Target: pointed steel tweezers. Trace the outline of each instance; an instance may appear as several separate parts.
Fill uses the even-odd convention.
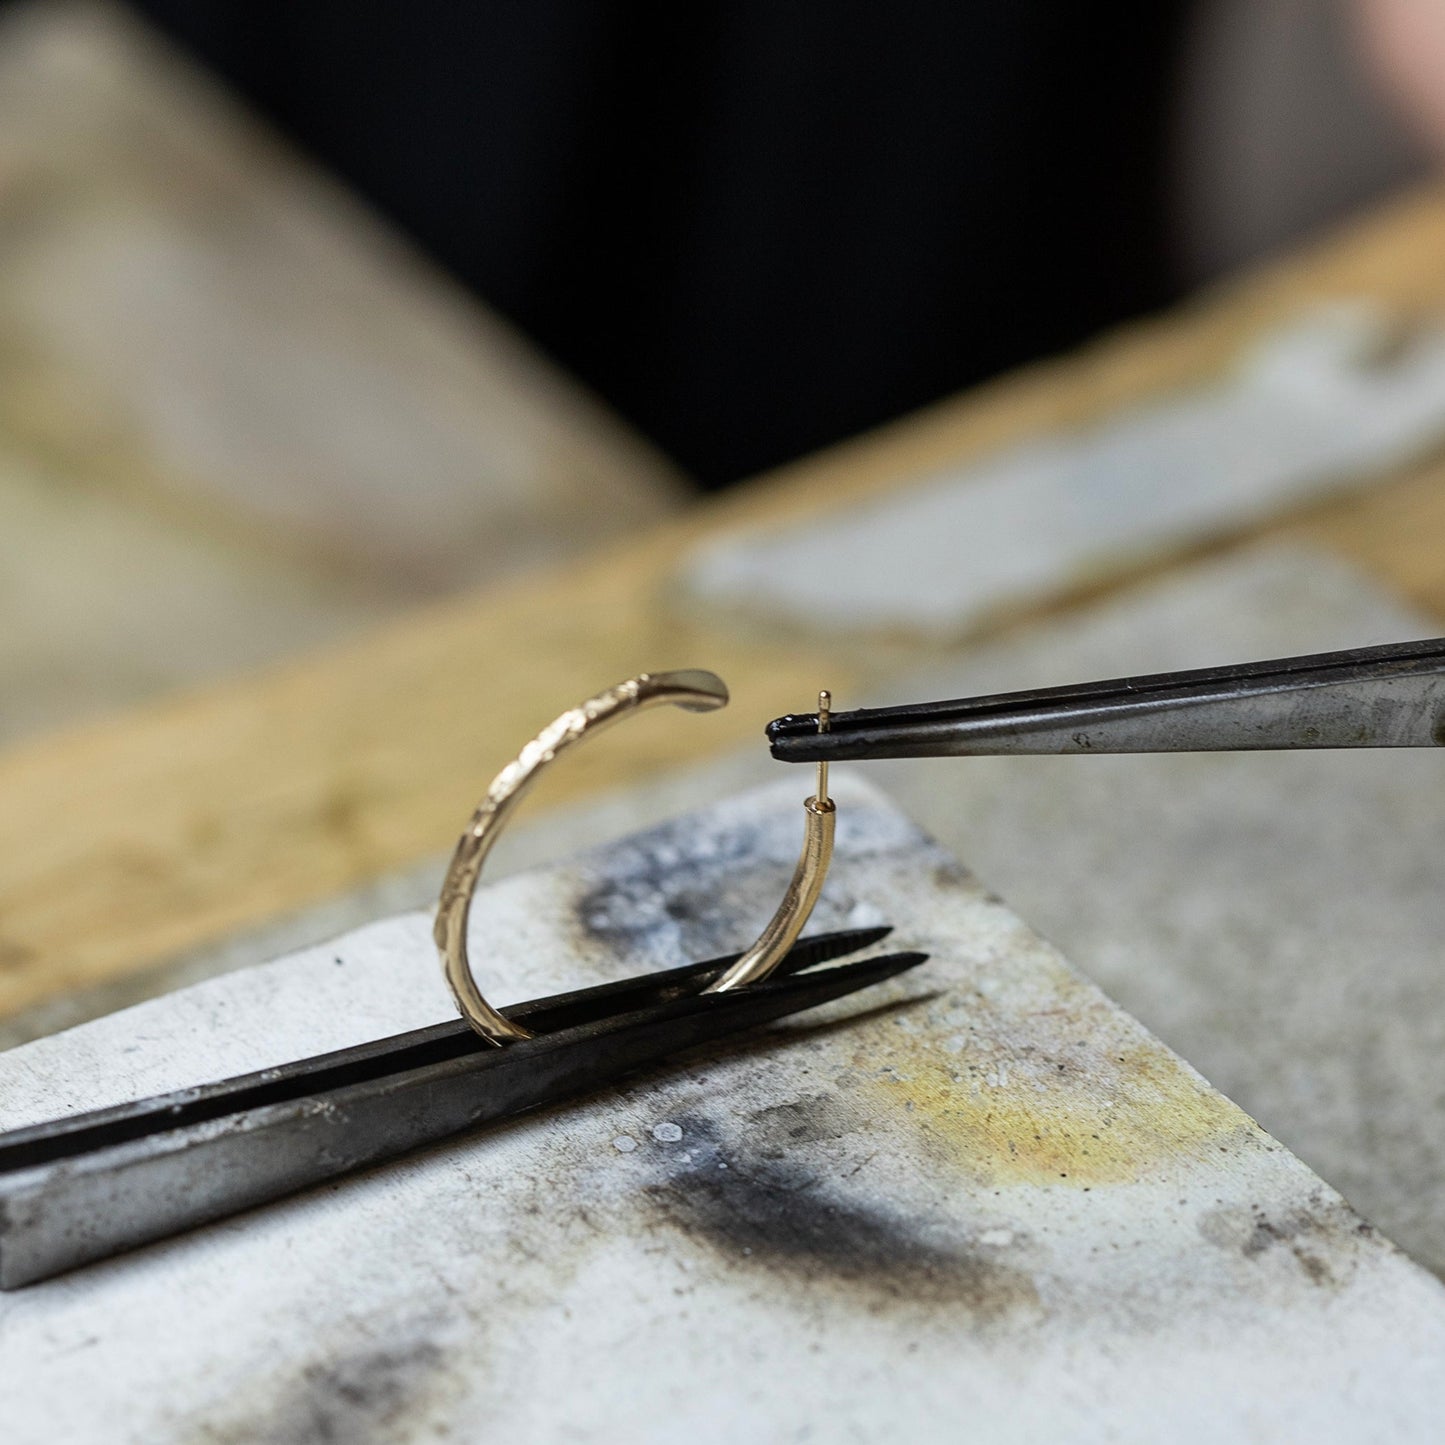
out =
[[[242,1076],[0,1134],[0,1289],[22,1286],[401,1155],[466,1129],[601,1087],[622,1074],[677,1052],[834,1000],[912,969],[927,956],[910,951],[804,971],[872,945],[892,931],[882,927],[821,935],[796,944],[769,979],[725,994],[698,994],[737,958],[732,956],[514,1005],[503,1011],[536,1035],[498,1049],[458,1020]]]
[[[792,715],[774,720],[767,728],[773,756],[789,763],[938,756],[1423,747],[1445,746],[1445,639],[1432,639],[1262,662],[1110,680],[1088,684],[831,714],[829,731],[821,731],[814,715]]]

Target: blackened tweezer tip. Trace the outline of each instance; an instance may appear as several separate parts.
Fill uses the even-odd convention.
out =
[[[240,1079],[9,1134],[0,1145],[0,1288],[15,1288],[280,1197],[486,1123],[598,1088],[627,1072],[676,1053],[842,997],[915,967],[925,955],[905,953],[855,960],[811,972],[802,971],[820,953],[863,946],[820,937],[787,961],[791,972],[725,995],[702,995],[670,986],[643,1006],[619,1013],[616,1005],[650,986],[647,978],[550,1000],[553,1022],[570,1013],[575,1022],[500,1049],[485,1045],[468,1028],[445,1025]],[[578,999],[589,993],[605,995],[612,1007],[600,1016],[579,1019]],[[690,966],[693,988],[716,964]],[[852,936],[877,937],[881,930],[858,930]]]

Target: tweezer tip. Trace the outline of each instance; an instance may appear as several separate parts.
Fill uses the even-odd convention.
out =
[[[749,990],[774,989],[804,995],[816,992],[820,1001],[833,997],[840,997],[897,976],[919,966],[930,958],[927,953],[911,950],[869,958],[852,960],[810,972],[784,977],[775,976],[758,984],[748,986]]]
[[[919,966],[929,960],[930,955],[925,952],[914,950],[907,950],[873,959],[859,960],[841,967],[857,970],[860,975],[866,972],[876,981],[898,976]]]
[[[815,734],[819,732],[819,713],[810,714],[788,714],[771,720],[765,727],[765,735],[770,743],[776,743],[781,736],[801,732]]]
[[[872,946],[888,936],[894,929],[890,923],[806,936],[800,939],[786,957],[794,969],[839,958]]]

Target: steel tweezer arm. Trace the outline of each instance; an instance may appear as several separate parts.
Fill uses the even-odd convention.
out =
[[[820,731],[816,715],[793,715],[774,720],[767,729],[773,756],[791,762],[998,754],[1053,754],[1441,746],[1445,741],[1445,639],[1434,639],[1264,662],[1119,679],[1091,684],[830,714],[828,731]]]
[[[803,971],[875,944],[891,930],[882,927],[822,935],[796,944],[768,980],[719,995],[698,993],[735,961],[735,956],[523,1003],[504,1010],[536,1035],[498,1049],[459,1020],[207,1085],[0,1134],[0,1288],[27,1284],[388,1159],[486,1122],[599,1088],[624,1073],[674,1053],[831,1001],[906,971],[925,960],[921,953],[897,953]]]

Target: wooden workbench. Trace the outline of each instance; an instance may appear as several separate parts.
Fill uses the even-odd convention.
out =
[[[654,718],[626,729],[561,772],[553,802],[717,752],[755,736],[764,718],[801,706],[821,682],[845,699],[868,684],[882,660],[841,641],[753,632],[679,606],[672,586],[679,557],[697,540],[734,526],[778,523],[835,508],[1038,430],[1066,425],[1216,372],[1248,338],[1318,297],[1368,295],[1413,316],[1445,305],[1445,190],[1409,196],[1328,239],[1173,313],[1121,330],[1079,353],[1033,367],[885,429],[782,470],[589,560],[415,611],[358,642],[16,747],[0,759],[0,1013],[136,971],[282,912],[299,908],[446,848],[490,774],[541,724],[582,694],[646,667],[710,666],[733,686],[733,707],[709,719]],[[1360,564],[1432,614],[1445,616],[1445,464],[1437,462],[1382,479],[1367,492],[1277,520],[1268,531],[1307,535]],[[1044,607],[1069,607],[1078,595],[1049,599]]]

